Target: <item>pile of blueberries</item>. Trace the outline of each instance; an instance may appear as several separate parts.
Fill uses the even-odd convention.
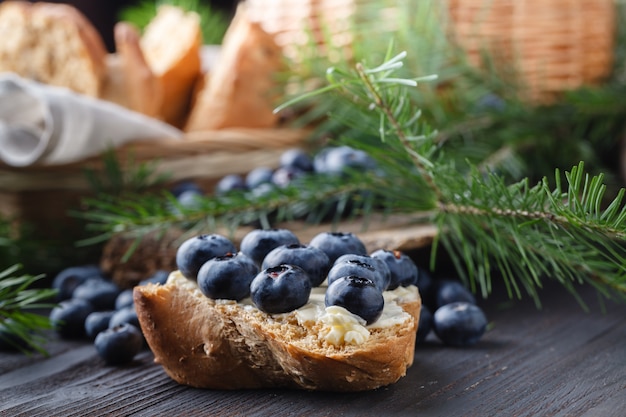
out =
[[[254,229],[244,236],[238,250],[231,240],[219,234],[204,234],[192,237],[181,244],[176,253],[176,263],[179,270],[187,279],[196,281],[201,292],[209,298],[239,300],[249,297],[259,309],[270,314],[292,311],[306,304],[313,287],[326,283],[325,304],[341,306],[371,324],[380,317],[385,303],[381,292],[402,286],[417,285],[423,301],[416,341],[422,344],[431,332],[444,344],[454,346],[470,346],[478,342],[486,330],[487,320],[471,292],[456,279],[434,279],[403,252],[380,249],[368,254],[362,241],[354,233],[338,232],[321,232],[304,245],[290,229],[271,229]],[[61,338],[91,340],[101,358],[109,365],[118,365],[130,362],[146,345],[133,303],[132,289],[122,289],[103,274],[100,268],[94,265],[67,267],[54,278],[52,285],[57,291],[58,303],[50,312],[50,321]],[[170,271],[158,271],[137,285],[166,282]]]
[[[58,335],[65,339],[86,339],[92,341],[100,357],[109,365],[116,365],[130,362],[146,345],[139,323],[133,302],[132,289],[123,289],[106,277],[97,265],[83,265],[66,268],[56,275],[51,286],[57,290],[57,298],[58,302],[49,315],[50,321]],[[139,285],[150,283],[165,283],[169,272],[165,271],[157,271],[150,277],[143,281]]]
[[[367,152],[345,145],[340,146],[329,146],[322,149],[314,155],[300,148],[294,148],[286,150],[280,155],[279,166],[275,168],[260,166],[253,169],[245,175],[237,174],[229,174],[219,179],[213,191],[215,196],[223,196],[233,192],[244,192],[252,199],[265,195],[273,190],[284,188],[297,183],[298,179],[311,175],[321,175],[340,176],[350,171],[376,170],[376,162]],[[192,208],[196,206],[198,197],[204,195],[203,191],[198,185],[191,181],[184,181],[177,185],[171,190],[181,206]]]
[[[420,289],[423,300],[417,339],[421,344],[432,330],[443,343],[454,346],[469,346],[477,343],[486,330],[487,320],[472,293],[457,280],[446,279],[435,281],[407,255],[399,251],[379,250],[367,255],[365,246],[355,234],[340,232],[323,232],[317,235],[307,244],[301,243],[294,233],[286,229],[255,229],[242,238],[239,251],[230,240],[219,234],[199,235],[186,240],[177,251],[176,263],[182,274],[197,283],[202,293],[209,298],[239,300],[249,297],[258,309],[271,314],[293,311],[307,303],[312,288],[326,282],[325,306],[338,305],[360,317],[368,324],[375,322],[381,315],[384,304],[382,292],[402,286],[415,285]]]
[[[302,244],[294,233],[286,229],[255,229],[242,238],[239,252],[229,239],[219,234],[201,235],[190,238],[179,247],[176,260],[178,268],[186,278],[197,282],[201,292],[209,298],[239,300],[249,296],[257,308],[269,314],[284,313],[295,310],[308,302],[312,288],[317,287],[326,281],[328,286],[325,295],[325,304],[342,306],[368,323],[372,323],[380,317],[384,306],[383,291],[396,288],[400,285],[414,284],[417,278],[417,268],[411,259],[403,254],[396,256],[390,251],[376,251],[369,256],[363,243],[352,233],[324,232],[317,235],[307,244]]]

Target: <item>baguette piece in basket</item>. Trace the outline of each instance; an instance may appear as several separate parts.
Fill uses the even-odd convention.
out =
[[[0,72],[13,72],[23,77],[56,86],[66,87],[74,91],[94,97],[99,97],[106,75],[106,47],[100,35],[92,24],[82,13],[71,5],[44,2],[6,1],[0,4]]]
[[[165,285],[152,284],[134,287],[135,305],[143,333],[159,364],[171,378],[179,383],[199,388],[222,389],[283,388],[342,392],[370,390],[397,382],[413,363],[416,332],[421,302],[417,288],[413,286],[385,292],[385,310],[381,319],[368,327],[369,337],[360,344],[340,343],[336,345],[327,341],[324,336],[335,327],[328,327],[310,314],[315,305],[310,303],[294,312],[272,315],[261,312],[251,303],[209,299],[200,292],[196,283],[186,279],[178,272],[173,272]]]
[[[147,63],[140,45],[141,36],[139,30],[131,24],[126,22],[118,22],[114,27],[114,34],[116,53],[107,55],[108,78],[102,93],[102,98],[151,117],[162,118],[161,113],[163,96],[161,83]]]
[[[195,96],[189,117],[184,129],[191,132],[237,127],[262,128],[275,128],[279,117],[273,113],[279,87],[277,78],[285,65],[283,52],[272,35],[262,29],[258,22],[253,22],[248,15],[246,4],[240,4],[224,38],[216,67],[213,71],[207,72]]]
[[[188,12],[178,7],[167,5],[160,5],[157,14],[146,27],[140,40],[140,44],[143,55],[150,69],[161,83],[162,95],[160,114],[162,119],[175,126],[182,127],[187,116],[195,84],[202,75],[200,48],[202,44],[202,38],[200,16],[194,12]]]

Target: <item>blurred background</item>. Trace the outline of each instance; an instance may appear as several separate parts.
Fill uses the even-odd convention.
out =
[[[113,51],[113,26],[119,20],[120,14],[124,8],[137,6],[146,1],[138,0],[78,0],[70,1],[48,0],[52,3],[64,3],[73,5],[83,12],[100,32],[104,40],[109,51]],[[216,10],[224,12],[226,16],[231,16],[234,12],[238,0],[198,0],[199,3],[208,5]],[[0,4],[4,1],[0,0]]]

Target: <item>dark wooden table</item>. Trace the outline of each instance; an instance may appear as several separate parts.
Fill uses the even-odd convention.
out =
[[[607,302],[601,307],[594,289],[582,287],[580,291],[589,308],[588,313],[560,286],[550,284],[542,292],[543,307],[539,311],[530,299],[512,302],[498,290],[483,305],[492,324],[478,345],[468,349],[442,347],[434,338],[416,349],[416,361],[406,376],[394,385],[371,392],[345,394],[278,390],[234,391],[199,390],[175,384],[153,361],[150,351],[143,352],[130,366],[106,367],[89,342],[59,340],[53,336],[49,346],[50,357],[0,353],[0,416],[258,416],[375,416],[398,415],[439,416],[626,416],[626,303]]]

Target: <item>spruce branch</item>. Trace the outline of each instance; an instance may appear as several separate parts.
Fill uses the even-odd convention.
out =
[[[356,63],[356,70],[360,79],[365,85],[372,97],[374,105],[381,111],[381,117],[384,117],[391,125],[393,132],[407,151],[416,166],[423,174],[429,186],[438,198],[441,196],[441,192],[435,182],[431,174],[427,168],[431,165],[429,161],[413,150],[409,143],[407,135],[397,119],[395,114],[387,104],[381,93],[380,89],[373,84],[371,79],[367,74],[374,74],[383,71],[390,72],[394,69],[401,67],[402,59],[406,56],[405,52],[397,55],[379,67],[373,70],[367,70],[362,63]],[[407,80],[399,78],[378,77],[377,83],[395,83],[400,85],[417,86],[417,80]],[[384,122],[382,122],[380,132],[383,133],[381,137],[384,141]],[[416,118],[419,117],[419,112],[416,112]]]
[[[356,74],[349,71],[331,71],[341,77],[330,77],[331,86],[318,91],[322,93],[344,91],[346,101],[366,112],[377,110],[382,142],[398,141],[415,166],[417,175],[425,180],[433,197],[431,210],[434,214],[431,220],[440,228],[433,247],[433,263],[439,244],[443,246],[451,257],[459,273],[472,289],[488,297],[495,274],[503,279],[511,296],[521,297],[523,289],[538,302],[538,291],[544,279],[556,279],[575,295],[575,284],[586,282],[595,286],[605,295],[618,294],[626,297],[626,245],[624,223],[626,211],[622,202],[624,191],[620,190],[613,200],[607,201],[603,175],[592,176],[584,172],[583,162],[565,173],[566,185],[562,183],[560,171],[556,170],[554,190],[545,176],[537,185],[531,187],[528,178],[509,185],[502,177],[490,172],[486,173],[468,161],[466,171],[460,171],[441,156],[445,149],[433,136],[423,136],[419,146],[406,139],[413,136],[418,120],[408,116],[419,112],[403,90],[412,87],[411,80],[390,76],[398,68],[400,54],[378,67],[387,71],[369,70],[362,63],[356,64]]]
[[[47,309],[52,307],[50,300],[54,299],[56,291],[49,288],[35,288],[34,284],[44,276],[16,275],[21,266],[15,265],[0,272],[0,342],[21,351],[28,352],[35,350],[40,353],[46,354],[43,344],[46,339],[42,331],[53,328],[47,316],[35,312],[39,309]]]
[[[372,206],[383,207],[385,203],[376,191],[380,186],[380,178],[374,174],[362,175],[347,175],[351,178],[306,176],[283,188],[273,188],[260,195],[253,192],[233,192],[226,196],[198,195],[192,205],[183,205],[167,190],[155,194],[133,195],[125,193],[115,198],[96,197],[83,201],[88,210],[73,214],[89,222],[87,228],[92,232],[92,236],[81,241],[80,245],[89,245],[105,242],[117,234],[133,238],[138,242],[149,234],[156,233],[164,234],[167,229],[177,229],[188,232],[186,234],[214,231],[219,228],[234,232],[239,226],[253,224],[267,228],[279,222],[298,220],[313,223],[325,221],[337,222],[349,215],[354,216],[371,210]]]

